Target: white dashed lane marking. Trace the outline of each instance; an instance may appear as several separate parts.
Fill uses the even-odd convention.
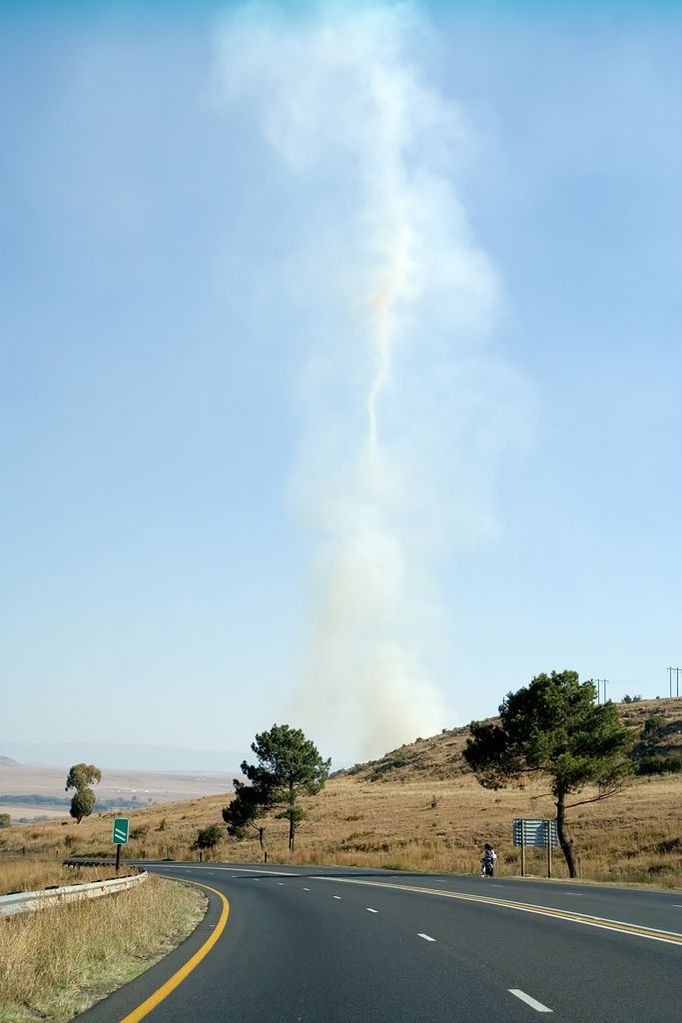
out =
[[[437,940],[436,939],[424,933],[419,932],[418,935],[419,937],[428,942],[434,942]]]
[[[551,1013],[554,1011],[519,989],[508,989],[511,994],[527,1004],[538,1012],[547,1013]]]
[[[334,894],[333,899],[337,900],[341,900],[342,897],[338,896],[339,895],[335,895]]]
[[[377,910],[369,907],[366,907],[367,911],[374,914],[377,914],[378,912]]]

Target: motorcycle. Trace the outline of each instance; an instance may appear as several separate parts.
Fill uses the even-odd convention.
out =
[[[494,861],[487,859],[483,859],[481,862],[481,877],[494,877]]]

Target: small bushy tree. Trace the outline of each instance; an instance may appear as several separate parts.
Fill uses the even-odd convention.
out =
[[[96,766],[91,764],[79,763],[71,767],[66,781],[65,791],[72,789],[76,790],[71,803],[70,814],[79,824],[85,816],[89,816],[93,811],[96,800],[95,793],[91,786],[101,781],[101,772]]]
[[[77,823],[81,822],[83,818],[89,816],[93,811],[96,799],[94,790],[86,788],[76,792],[71,801],[70,814],[76,821]]]
[[[192,848],[198,850],[200,854],[200,862],[203,858],[203,852],[206,850],[210,851],[216,847],[223,838],[223,833],[221,827],[217,824],[212,824],[198,831],[197,836],[193,844]]]
[[[0,829],[9,828],[11,824],[11,819],[10,814],[4,813],[0,813]]]
[[[71,767],[66,782],[65,791],[72,789],[81,790],[89,787],[101,781],[101,772],[96,766],[91,764],[79,763]]]

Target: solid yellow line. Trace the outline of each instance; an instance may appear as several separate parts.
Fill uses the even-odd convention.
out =
[[[229,914],[229,902],[221,892],[209,886],[196,882],[182,880],[186,883],[194,884],[216,894],[222,902],[222,909],[220,918],[212,934],[207,940],[189,960],[159,988],[133,1011],[122,1019],[119,1023],[137,1023],[147,1015],[175,989],[182,983],[214,946],[225,928]]]
[[[331,875],[319,879],[399,890],[491,905],[567,920],[573,922],[675,944],[682,944],[682,935],[675,932],[669,932],[599,917],[530,904],[504,900],[490,897],[392,883],[335,877]]]

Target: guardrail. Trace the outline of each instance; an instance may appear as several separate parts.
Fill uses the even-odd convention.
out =
[[[95,898],[125,890],[145,881],[149,874],[143,870],[141,873],[104,881],[90,882],[85,884],[64,886],[40,891],[16,893],[0,896],[0,916],[12,916],[20,913],[39,910],[68,902],[78,901],[87,898]]]

